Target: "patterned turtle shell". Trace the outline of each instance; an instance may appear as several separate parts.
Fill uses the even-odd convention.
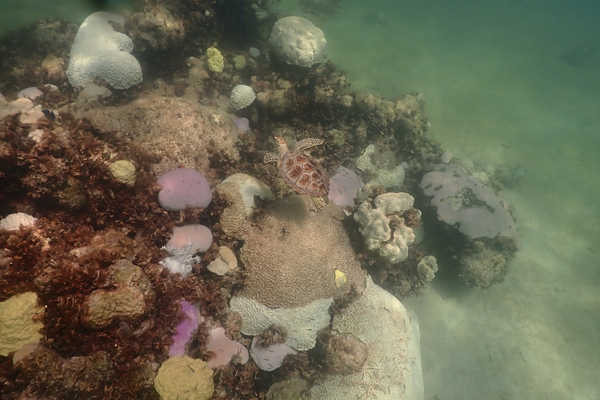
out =
[[[289,186],[301,194],[317,197],[324,197],[328,196],[329,188],[329,176],[318,162],[303,152],[307,148],[324,143],[321,139],[310,138],[299,141],[290,151],[282,136],[275,137],[278,144],[279,155],[272,153],[267,153],[264,159],[265,163],[272,162],[277,162],[281,175]]]

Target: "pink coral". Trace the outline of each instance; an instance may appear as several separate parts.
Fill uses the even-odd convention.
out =
[[[157,184],[163,188],[159,193],[158,197],[160,205],[165,209],[169,211],[180,211],[188,208],[207,207],[212,200],[212,193],[207,179],[201,174],[193,169],[183,168],[178,168],[165,173],[159,177]]]
[[[241,359],[241,364],[246,364],[249,358],[248,350],[241,344],[230,339],[225,335],[225,331],[223,327],[218,327],[211,330],[210,339],[207,345],[207,350],[214,352],[215,356],[208,361],[208,364],[211,369],[215,369],[221,366],[227,366],[235,355],[239,355]]]
[[[199,316],[199,312],[195,306],[186,301],[181,301],[180,304],[181,310],[185,316],[184,320],[177,325],[176,334],[172,336],[173,343],[169,351],[169,356],[183,356],[185,353],[186,346],[191,338],[194,331],[198,328],[199,324],[203,321],[203,317]]]

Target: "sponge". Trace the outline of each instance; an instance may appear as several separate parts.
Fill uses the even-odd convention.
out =
[[[182,168],[178,168],[162,174],[157,181],[157,184],[163,188],[159,193],[159,202],[162,207],[168,211],[181,211],[187,208],[207,207],[212,200],[212,193],[207,179],[202,174],[192,169]]]

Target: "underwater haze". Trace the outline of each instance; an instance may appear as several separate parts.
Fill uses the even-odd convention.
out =
[[[295,0],[282,0],[272,4],[276,9],[311,19],[326,35],[328,60],[347,72],[353,88],[394,98],[406,93],[420,94],[425,104],[425,114],[431,124],[427,134],[455,156],[470,160],[482,170],[490,170],[500,164],[509,164],[524,174],[518,184],[499,192],[512,206],[521,238],[520,248],[504,281],[484,290],[461,287],[441,274],[419,295],[401,301],[419,317],[425,400],[537,399],[568,400],[600,400],[600,178],[600,2],[556,0],[460,1],[341,0],[335,13],[310,14]],[[76,1],[1,1],[0,32],[18,29],[39,17],[60,16],[79,25],[99,3]]]

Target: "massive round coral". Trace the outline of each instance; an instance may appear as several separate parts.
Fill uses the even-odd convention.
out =
[[[304,306],[316,300],[340,296],[348,292],[350,286],[354,285],[361,290],[364,286],[364,275],[356,258],[342,222],[336,218],[338,209],[336,205],[330,204],[320,213],[312,213],[310,198],[306,196],[293,195],[276,201],[247,232],[244,245],[241,250],[241,257],[247,272],[247,280],[244,288],[239,295],[252,299],[272,308],[283,307],[287,308]],[[346,276],[348,282],[337,289],[335,282],[335,270],[343,272]]]

